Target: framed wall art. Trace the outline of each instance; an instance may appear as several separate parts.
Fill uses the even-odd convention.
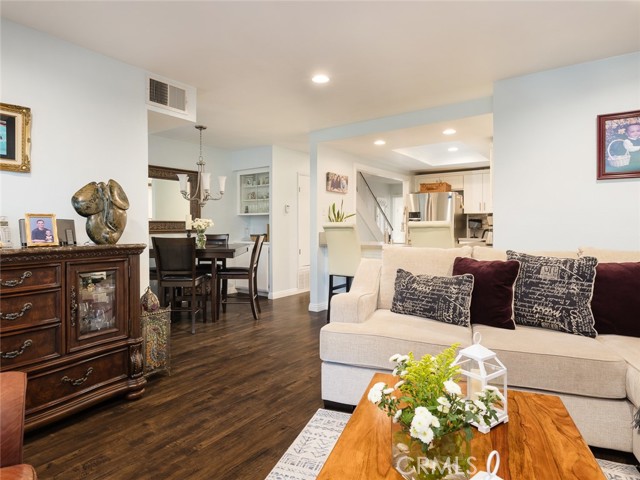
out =
[[[348,176],[344,175],[340,175],[332,172],[327,172],[326,177],[326,190],[330,192],[343,193],[348,193]]]
[[[597,120],[598,149],[597,156],[598,180],[629,178],[640,178],[640,110],[602,115],[598,115]]]
[[[4,170],[25,173],[30,172],[31,166],[30,158],[31,136],[31,113],[30,108],[10,104],[0,103],[0,170]]]
[[[27,246],[58,246],[59,244],[55,214],[49,214],[25,213],[25,229]]]

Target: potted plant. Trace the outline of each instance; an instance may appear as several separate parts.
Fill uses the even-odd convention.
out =
[[[328,211],[328,221],[333,223],[336,222],[343,222],[347,219],[355,215],[355,213],[347,214],[343,211],[343,201],[341,201],[341,205],[339,209],[335,207],[337,206],[335,202],[330,205]]]
[[[394,355],[389,359],[397,365],[392,373],[400,378],[393,388],[381,382],[373,386],[368,395],[368,399],[393,418],[392,427],[392,465],[407,480],[441,480],[452,474],[465,472],[471,467],[469,445],[471,438],[471,423],[483,421],[488,425],[496,415],[495,404],[504,400],[499,390],[491,385],[476,393],[472,399],[465,399],[459,385],[460,367],[454,364],[458,343],[433,356],[426,354],[420,361],[412,355]]]

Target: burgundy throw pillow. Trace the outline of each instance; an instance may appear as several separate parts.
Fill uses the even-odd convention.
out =
[[[505,329],[515,329],[515,324],[512,318],[513,292],[513,287],[519,271],[519,262],[515,260],[503,261],[481,261],[470,258],[457,257],[454,262],[453,275],[472,274],[474,278],[471,306],[471,324],[482,324]]]
[[[601,263],[597,265],[594,286],[594,291],[591,305],[595,321],[595,328],[598,334],[613,334],[640,337],[640,262],[623,262],[619,263]]]

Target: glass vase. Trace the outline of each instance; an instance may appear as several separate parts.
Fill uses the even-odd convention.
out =
[[[435,438],[428,447],[418,439],[411,437],[408,431],[400,424],[392,423],[392,464],[395,470],[406,480],[461,480],[470,478],[469,473],[474,470],[471,462],[470,443],[466,438],[466,433],[463,429]]]
[[[206,236],[204,232],[205,231],[197,231],[196,236],[196,248],[199,249],[205,249],[206,247]]]

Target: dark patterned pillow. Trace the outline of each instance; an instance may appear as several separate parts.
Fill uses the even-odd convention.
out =
[[[474,280],[472,275],[468,274],[449,277],[444,277],[425,275],[416,276],[405,270],[398,268],[395,283],[395,290],[392,302],[391,311],[396,313],[419,316],[451,324],[470,327],[470,306]]]
[[[597,262],[596,257],[584,257],[577,259],[561,258],[530,255],[507,250],[507,259],[520,261],[520,271],[515,284],[514,293],[514,317],[516,324],[544,328],[591,337],[595,337],[597,333],[594,327],[594,318],[590,304],[592,296]]]

